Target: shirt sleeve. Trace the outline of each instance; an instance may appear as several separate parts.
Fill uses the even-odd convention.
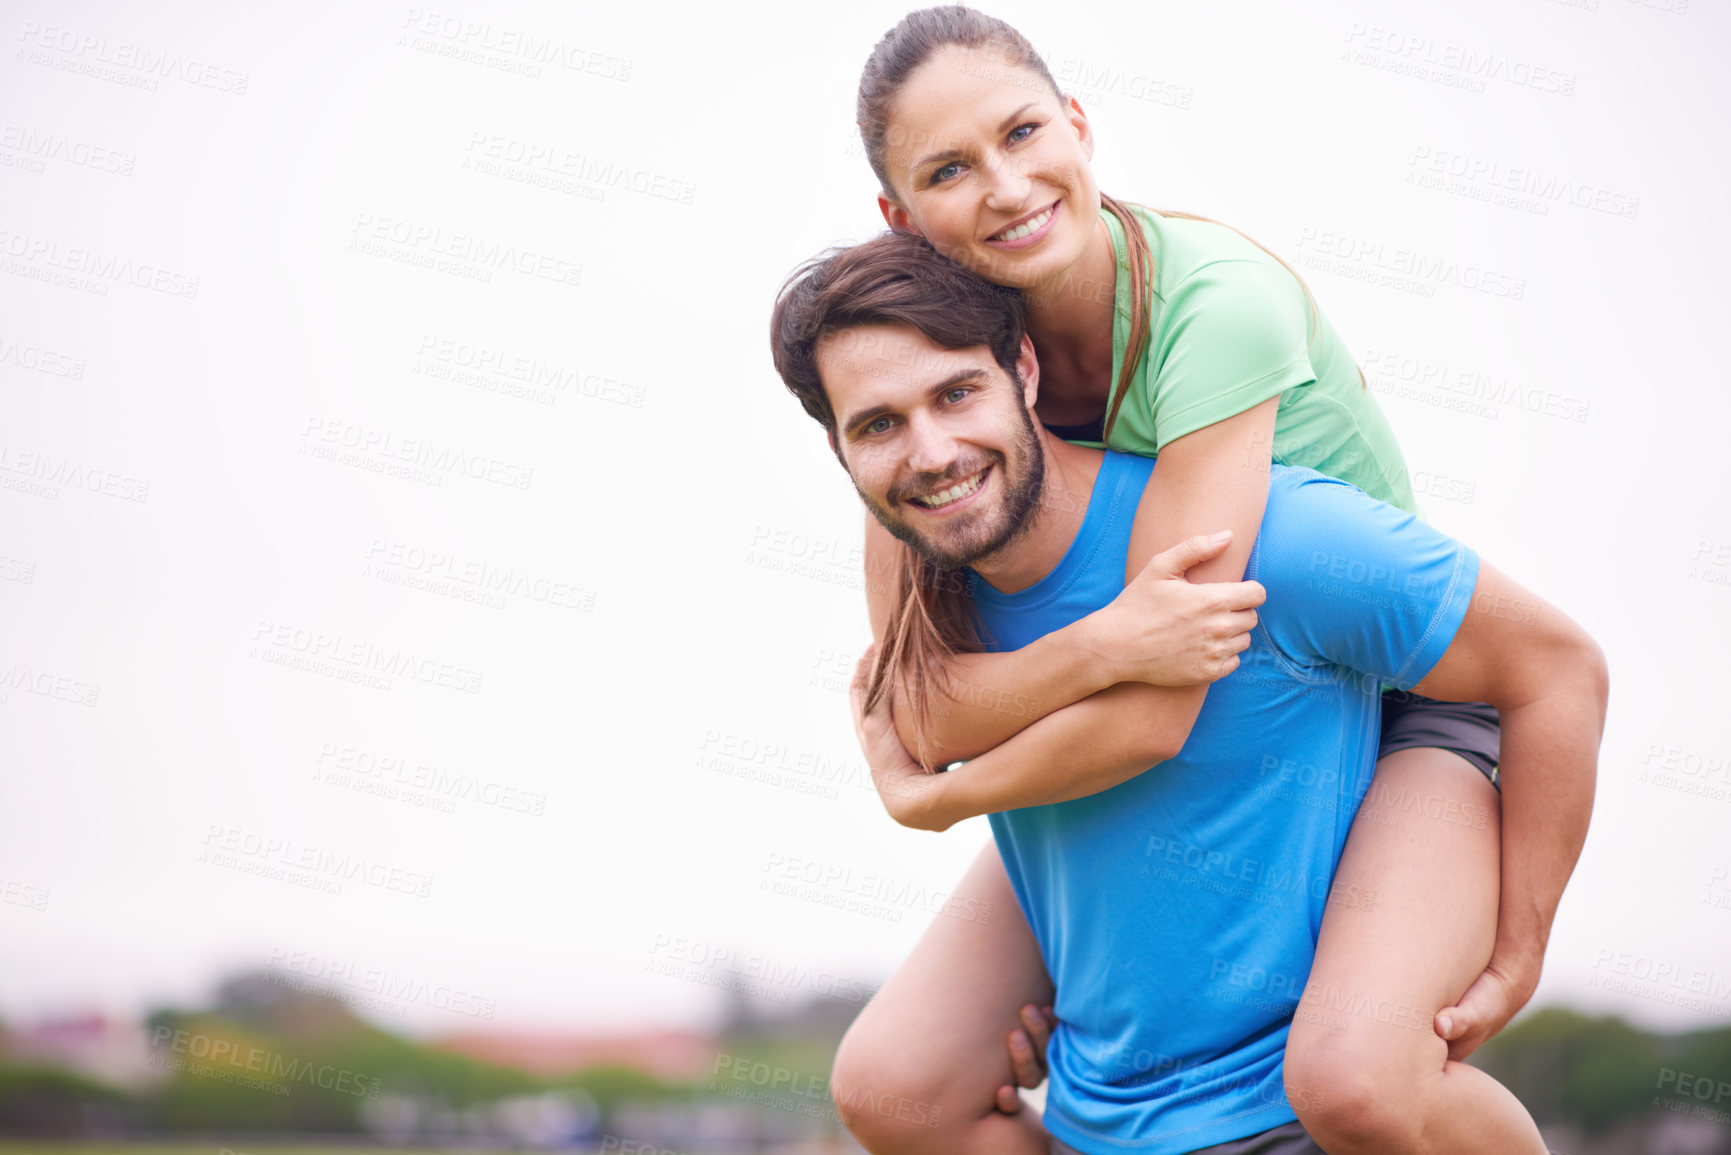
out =
[[[1162,314],[1157,346],[1152,349],[1147,402],[1154,417],[1156,438],[1160,448],[1176,438],[1242,412],[1293,387],[1317,380],[1308,356],[1309,318],[1301,288],[1290,274],[1275,265],[1247,259],[1213,261],[1190,274],[1168,295]]]
[[[1255,579],[1267,589],[1267,602],[1259,613],[1276,647],[1301,665],[1336,665],[1408,690],[1427,675],[1449,647],[1470,606],[1479,570],[1476,552],[1405,511],[1370,497],[1351,485],[1307,469],[1282,470],[1271,481],[1269,504],[1255,550]]]

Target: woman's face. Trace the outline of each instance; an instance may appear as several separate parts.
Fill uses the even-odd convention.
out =
[[[1087,119],[1073,99],[1063,104],[1033,69],[1005,62],[1002,51],[945,46],[911,74],[891,103],[884,158],[894,197],[878,199],[890,227],[923,234],[938,251],[996,283],[1027,289],[1056,279],[1080,260],[1098,226],[1099,192],[1089,165],[1094,145]]]

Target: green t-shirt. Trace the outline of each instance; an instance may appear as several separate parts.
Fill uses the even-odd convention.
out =
[[[1351,483],[1376,498],[1423,518],[1413,496],[1404,459],[1383,413],[1362,383],[1353,358],[1325,317],[1312,311],[1300,284],[1285,266],[1234,230],[1220,224],[1170,217],[1133,206],[1148,239],[1153,267],[1146,349],[1106,443],[1113,449],[1148,456],[1177,438],[1279,396],[1272,460],[1307,467]],[[1112,393],[1115,397],[1130,331],[1130,279],[1124,234],[1116,216],[1102,209],[1117,261]]]

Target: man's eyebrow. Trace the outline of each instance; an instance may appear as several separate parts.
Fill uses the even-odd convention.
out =
[[[861,425],[868,424],[880,416],[895,412],[894,406],[878,405],[863,410],[839,423],[845,436],[852,437]],[[970,367],[958,371],[930,387],[925,394],[928,398],[961,384],[985,377],[983,370],[977,367]]]
[[[937,160],[946,160],[960,155],[964,150],[952,148],[928,155],[911,165],[909,170],[910,174]],[[997,131],[1000,136],[1009,130],[1014,124],[1029,108],[1034,107],[1037,101],[1031,101],[1014,110],[999,126]]]

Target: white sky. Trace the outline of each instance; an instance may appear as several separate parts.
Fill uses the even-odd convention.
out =
[[[773,376],[765,336],[773,290],[800,259],[879,226],[851,115],[859,64],[905,9],[891,5],[308,4],[266,15],[200,2],[148,14],[117,4],[3,2],[0,23],[0,819],[0,1016],[200,998],[230,968],[265,965],[419,992],[383,996],[380,1020],[438,1032],[494,1023],[598,1029],[708,1022],[726,969],[762,966],[820,989],[880,982],[930,919],[923,906],[851,912],[758,889],[772,866],[815,862],[840,898],[887,881],[943,895],[989,834],[983,819],[934,837],[891,824],[865,785],[841,690],[867,629],[852,575],[858,504],[819,434]],[[1662,1026],[1731,1023],[1731,749],[1723,655],[1731,641],[1731,474],[1722,445],[1731,408],[1713,353],[1727,307],[1726,278],[1724,8],[1686,0],[1238,3],[1179,0],[1152,6],[1000,4],[1094,117],[1100,184],[1121,197],[1225,219],[1295,262],[1371,377],[1413,469],[1437,480],[1428,516],[1583,623],[1608,651],[1615,682],[1593,830],[1558,921],[1537,1003],[1565,1002]],[[320,635],[344,653],[431,661],[377,689],[277,663]],[[570,383],[550,406],[461,378],[478,351],[496,363],[541,362]],[[1403,363],[1538,399],[1459,413],[1434,383],[1397,393]],[[380,885],[352,879],[333,895],[238,867],[363,858]],[[478,455],[492,480],[433,470],[437,486],[379,470],[431,447]],[[509,571],[530,580],[486,605],[402,584]],[[1404,249],[1455,270],[1424,294],[1372,282]],[[490,282],[422,265],[476,245],[516,247],[540,275],[456,260]],[[558,43],[581,67],[506,72],[526,37]],[[527,150],[578,174],[566,192],[510,179]],[[347,440],[372,442],[372,470],[314,456]],[[1495,203],[1494,179],[1576,192]],[[844,773],[833,798],[796,791],[814,765]],[[42,461],[76,478],[25,493]],[[1521,299],[1469,287],[1484,268]],[[1488,60],[1492,79],[1451,85]],[[783,765],[778,784],[738,776]]]

